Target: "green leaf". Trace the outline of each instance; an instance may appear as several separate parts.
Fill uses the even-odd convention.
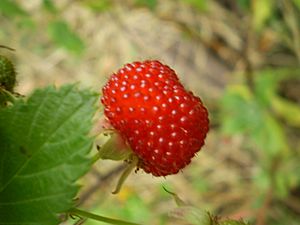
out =
[[[253,180],[259,188],[259,193],[257,193],[258,195],[256,199],[256,207],[260,207],[263,203],[262,204],[263,200],[259,198],[259,194],[264,193],[268,190],[271,185],[271,182],[269,168],[264,168],[267,167],[265,164],[263,164],[258,167],[256,172],[253,177]]]
[[[264,104],[260,104],[259,98],[255,95],[251,94],[247,87],[243,86],[236,86],[229,88],[222,99],[222,115],[223,119],[222,124],[222,131],[226,134],[232,135],[233,134],[239,134],[243,133],[248,135],[261,149],[271,157],[280,153],[287,153],[288,149],[287,141],[282,127],[279,122],[275,119]],[[262,94],[264,100],[270,100],[266,97],[269,94]]]
[[[300,127],[300,109],[299,105],[292,102],[284,99],[284,98],[278,96],[271,98],[271,102],[273,110],[281,117],[292,126]]]
[[[96,12],[102,12],[106,11],[112,7],[112,1],[108,0],[104,0],[98,1],[100,0],[86,0],[88,1],[84,1],[84,4],[92,10]]]
[[[212,218],[211,218],[209,213],[206,211],[193,206],[181,206],[171,211],[170,214],[171,217],[179,219],[187,222],[187,224],[196,225],[200,224],[203,225],[207,225],[216,224],[218,223],[212,223]]]
[[[245,132],[252,133],[261,128],[262,120],[261,110],[259,106],[253,99],[253,97],[247,88],[242,86],[235,86],[229,88],[222,99],[221,104],[223,108],[222,112],[223,120],[222,129],[224,133],[229,134],[235,134]]]
[[[299,10],[300,10],[300,0],[293,0],[294,3]]]
[[[237,3],[242,9],[247,10],[250,8],[250,0],[238,0],[236,1]]]
[[[285,134],[283,129],[279,122],[270,114],[270,113],[266,112],[263,115],[262,120],[261,127],[251,134],[252,137],[262,150],[263,149],[270,156],[274,156],[278,154],[282,154],[281,156],[285,155],[287,154],[289,150]]]
[[[20,100],[16,101],[13,106],[0,110],[0,141],[1,145],[0,160],[0,224],[45,225],[59,224],[58,214],[69,210],[73,205],[73,200],[78,190],[78,186],[73,183],[88,170],[91,163],[87,156],[92,146],[92,138],[87,136],[92,126],[91,120],[95,110],[94,104],[97,96],[87,90],[79,91],[74,84],[57,89],[50,87],[36,91],[27,101]]]
[[[271,99],[275,96],[277,87],[279,82],[282,77],[279,76],[275,73],[270,73],[266,71],[264,71],[257,75],[257,77],[255,80],[255,96],[258,101],[263,105],[266,107],[269,107],[270,103],[270,99]]]
[[[63,21],[55,21],[50,23],[48,28],[50,36],[56,44],[75,54],[79,55],[84,52],[85,47],[84,43],[81,39],[76,33],[72,31],[68,24]]]
[[[7,16],[11,17],[18,16],[26,16],[28,15],[26,11],[19,6],[16,2],[9,0],[1,0],[0,3],[0,13],[2,13]]]
[[[157,4],[157,0],[135,0],[135,4],[142,6],[145,6],[152,10],[154,10],[156,8]]]
[[[55,5],[52,0],[43,0],[43,5],[45,9],[49,12],[54,14],[58,12],[58,11]]]
[[[254,27],[258,30],[260,30],[265,26],[266,22],[270,19],[273,14],[274,8],[274,4],[273,0],[260,0],[258,1],[253,1],[253,21]]]
[[[183,2],[192,6],[193,7],[194,7],[200,11],[208,10],[207,9],[207,0],[180,0]]]

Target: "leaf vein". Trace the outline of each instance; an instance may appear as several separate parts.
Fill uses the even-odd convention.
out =
[[[59,126],[55,128],[52,132],[40,147],[38,147],[34,153],[31,156],[20,168],[10,179],[2,188],[0,191],[0,193],[4,190],[5,190],[8,185],[14,180],[27,165],[32,159],[43,147],[43,146],[47,144],[48,142],[52,137],[64,124],[70,120],[70,118],[71,118],[78,113],[80,108],[86,103],[84,102],[83,102],[75,108],[67,117],[67,119],[63,120],[63,122],[59,124]],[[62,104],[59,105],[62,106]],[[59,109],[56,110],[59,111]],[[66,98],[67,94],[65,97]]]

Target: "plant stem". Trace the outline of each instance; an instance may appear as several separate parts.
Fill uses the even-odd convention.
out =
[[[4,45],[0,45],[0,49],[1,48],[7,49],[11,51],[15,51],[15,49],[9,47]]]
[[[101,157],[101,155],[99,151],[93,156],[92,157],[92,164],[96,163]]]
[[[133,155],[132,156],[132,160],[125,170],[124,171],[118,181],[116,188],[112,193],[113,194],[118,194],[121,189],[125,181],[133,170],[137,167],[138,163],[138,159],[137,156]]]
[[[117,225],[138,225],[140,224],[125,221],[114,219],[106,217],[101,216],[91,213],[75,208],[72,209],[68,212],[73,215],[79,216],[79,217],[91,219],[107,223]]]

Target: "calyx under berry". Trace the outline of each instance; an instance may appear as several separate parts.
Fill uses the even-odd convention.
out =
[[[16,75],[14,67],[11,61],[7,58],[1,55],[0,56],[0,87],[3,88],[8,91],[12,92],[16,83]]]

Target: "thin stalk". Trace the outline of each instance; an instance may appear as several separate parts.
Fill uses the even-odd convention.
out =
[[[92,164],[96,163],[100,158],[101,160],[101,155],[99,151],[93,156],[92,157]]]
[[[118,181],[116,188],[112,193],[113,194],[118,194],[121,189],[125,181],[133,170],[137,167],[138,163],[138,158],[136,156],[132,155],[132,160],[125,170],[124,171]]]
[[[11,51],[15,51],[15,49],[9,47],[4,45],[0,45],[0,49],[1,48],[7,49]]]
[[[70,214],[75,215],[82,218],[92,219],[94,220],[103,222],[116,225],[140,225],[140,224],[129,222],[121,220],[109,218],[107,217],[101,216],[91,213],[75,208],[74,208],[69,211]]]

